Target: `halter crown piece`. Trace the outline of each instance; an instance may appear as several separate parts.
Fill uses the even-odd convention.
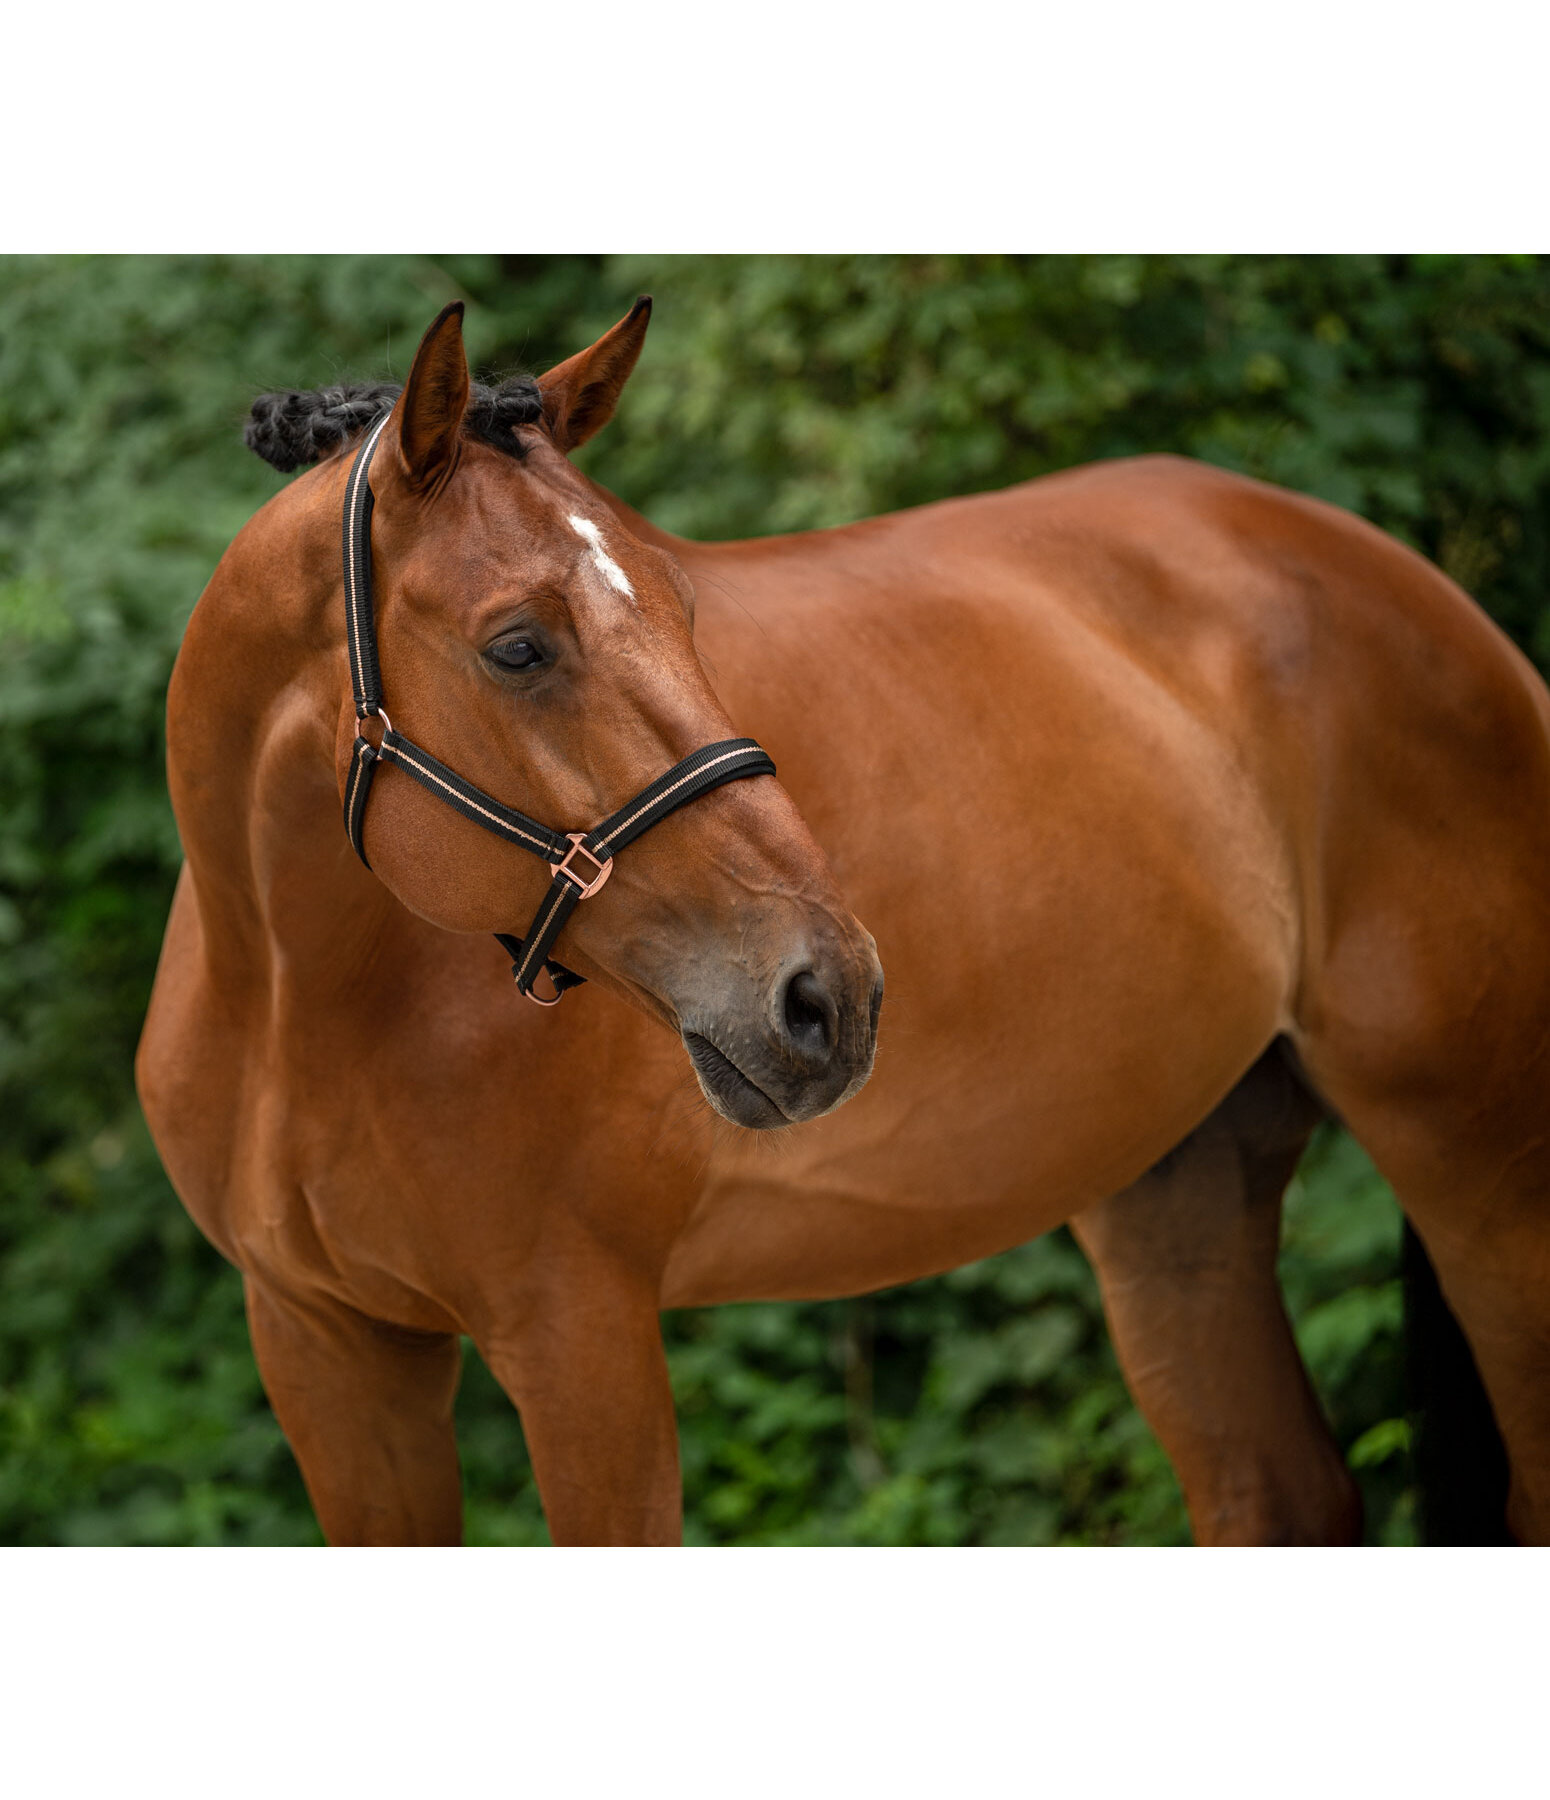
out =
[[[519,992],[537,1004],[555,1006],[564,992],[586,980],[550,958],[548,952],[578,902],[596,893],[611,875],[613,855],[679,807],[728,782],[777,772],[773,761],[755,741],[743,737],[707,745],[680,761],[589,832],[559,833],[494,799],[396,731],[384,708],[372,602],[370,524],[374,500],[367,475],[387,418],[374,425],[356,454],[347,485],[343,523],[343,554],[349,655],[358,724],[372,717],[380,720],[384,734],[376,747],[358,729],[345,793],[344,822],[352,847],[369,870],[363,839],[364,814],[378,762],[395,765],[473,823],[547,860],[554,876],[524,939],[497,932],[496,939],[513,961],[512,972]],[[554,990],[548,998],[535,991],[534,982],[546,972]]]

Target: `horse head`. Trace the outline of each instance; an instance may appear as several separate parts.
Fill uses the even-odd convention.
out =
[[[494,392],[472,388],[462,340],[460,304],[446,308],[426,333],[373,452],[370,568],[383,705],[395,729],[490,797],[560,831],[590,827],[692,751],[735,735],[695,650],[692,584],[668,547],[571,465],[567,454],[605,424],[641,349],[650,309],[646,300],[595,344],[534,382],[508,383]],[[873,941],[844,905],[823,855],[787,792],[763,774],[706,792],[619,853],[609,881],[570,916],[556,949],[578,972],[618,992],[680,1033],[704,1093],[718,1113],[744,1126],[766,1129],[815,1118],[855,1094],[871,1073],[882,979]],[[552,869],[476,826],[416,781],[390,771],[375,781],[362,832],[371,870],[408,909],[448,931],[509,933],[535,914]],[[341,687],[336,764],[342,799],[352,776],[357,707]]]

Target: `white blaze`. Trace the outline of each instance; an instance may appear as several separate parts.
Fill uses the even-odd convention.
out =
[[[634,599],[633,589],[624,571],[606,552],[600,529],[593,521],[577,515],[569,515],[568,523],[590,547],[592,564],[614,590],[629,598]]]

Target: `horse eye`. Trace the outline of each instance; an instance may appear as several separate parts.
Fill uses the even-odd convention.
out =
[[[543,654],[532,641],[524,639],[505,640],[491,646],[486,653],[489,658],[503,668],[514,670],[525,670],[536,666],[543,661]]]

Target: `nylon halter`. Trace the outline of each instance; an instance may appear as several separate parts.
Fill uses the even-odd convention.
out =
[[[477,788],[394,729],[384,707],[372,600],[370,524],[374,498],[367,475],[387,417],[373,427],[356,454],[347,484],[343,524],[343,556],[349,654],[358,727],[345,793],[344,824],[354,850],[369,870],[363,839],[365,811],[378,763],[393,764],[476,825],[544,859],[554,868],[551,883],[524,938],[497,932],[496,939],[513,960],[512,971],[519,992],[540,1005],[554,1006],[564,992],[586,980],[549,957],[549,950],[577,904],[600,890],[612,872],[614,855],[679,807],[728,782],[776,772],[774,762],[754,740],[741,738],[706,745],[680,761],[590,831],[558,833]],[[379,719],[384,732],[375,747],[358,728],[368,718]],[[533,983],[547,972],[554,991],[548,998],[536,992]]]

